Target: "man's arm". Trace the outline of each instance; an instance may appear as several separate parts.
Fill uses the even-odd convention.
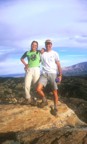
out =
[[[60,79],[61,82],[62,78],[62,70],[61,65],[59,61],[56,62],[59,74],[59,76],[58,76]]]

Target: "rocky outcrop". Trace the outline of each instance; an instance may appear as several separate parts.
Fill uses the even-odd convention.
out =
[[[0,132],[5,132],[5,133],[9,131],[22,131],[28,128],[29,129],[41,130],[42,129],[59,128],[66,126],[72,126],[74,127],[80,125],[85,125],[85,122],[81,121],[77,116],[73,110],[69,108],[66,104],[59,102],[58,111],[58,115],[59,116],[55,117],[50,113],[50,105],[52,105],[52,101],[50,99],[49,101],[49,105],[42,109],[41,109],[37,107],[28,106],[24,105],[15,105],[11,104],[7,105],[0,105]]]
[[[21,132],[13,132],[5,133],[4,135],[2,134],[1,133],[0,137],[3,137],[0,140],[1,143],[0,144],[87,144],[87,130],[86,128],[78,127],[80,128],[75,128],[63,127],[65,128],[58,129],[54,128],[56,129],[49,129],[36,131],[34,130],[28,130]],[[9,140],[6,140],[7,139]]]
[[[50,113],[50,104],[51,106],[53,102],[50,100],[48,100],[49,105],[42,109],[38,108],[39,107],[34,107],[26,105],[14,104],[4,104],[0,105],[0,137],[1,141],[5,142],[7,140],[9,140],[5,138],[10,136],[10,141],[14,140],[15,138],[16,140],[16,141],[25,143],[27,142],[35,144],[44,144],[46,143],[53,144],[51,143],[55,144],[59,142],[64,141],[64,142],[72,137],[74,140],[78,139],[76,135],[76,138],[75,136],[78,132],[78,138],[80,134],[81,135],[80,140],[85,139],[87,133],[86,124],[85,122],[79,119],[79,118],[72,109],[69,108],[65,103],[61,102],[59,102],[58,109],[58,115],[59,116],[55,117]],[[68,138],[68,139],[66,138],[67,136]],[[65,130],[64,128],[65,126]],[[79,126],[79,130],[78,128]]]
[[[21,105],[21,102],[24,98],[24,90],[23,79],[9,79],[3,80],[2,78],[2,81],[0,85],[1,94],[0,95],[0,144],[86,144],[87,142],[87,101],[77,98],[62,97],[64,96],[59,97],[58,111],[58,115],[56,117],[52,115],[50,106],[53,105],[52,94],[47,92],[48,100],[48,106],[45,107],[41,109],[36,106],[35,107],[30,105]],[[38,102],[42,101],[38,97]],[[35,92],[31,94],[36,94]]]

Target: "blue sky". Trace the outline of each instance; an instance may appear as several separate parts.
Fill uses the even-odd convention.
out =
[[[30,49],[30,45],[31,41],[36,40],[39,42],[39,49],[40,49],[45,46],[44,45],[44,41],[47,39],[51,39],[53,42],[53,49],[59,52],[60,58],[61,63],[62,67],[68,66],[81,62],[87,61],[87,1],[85,0],[0,0],[0,75],[4,74],[17,73],[23,73],[24,69],[22,63],[20,62],[20,58],[22,54],[26,51]]]

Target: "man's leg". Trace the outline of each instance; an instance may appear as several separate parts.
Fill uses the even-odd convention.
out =
[[[41,102],[40,107],[42,107],[42,108],[48,104],[47,101],[47,100],[43,91],[43,87],[46,86],[47,82],[47,78],[43,75],[42,75],[39,80],[39,83],[36,90],[37,90],[38,94],[42,97],[42,104]]]
[[[57,84],[55,80],[57,76],[56,74],[49,74],[49,77],[52,89],[53,89],[52,92],[53,90],[54,100],[54,108],[56,108],[58,103],[58,94],[57,90],[58,88]]]
[[[43,88],[44,86],[43,85],[39,83],[36,90],[37,90],[38,94],[42,97],[42,102],[45,102],[46,100],[45,93],[44,95]]]
[[[49,78],[50,80],[51,86],[53,90],[52,90],[54,98],[54,107],[55,108],[51,107],[51,113],[56,116],[57,115],[57,111],[58,99],[58,95],[57,88],[58,90],[57,84],[55,80],[56,78],[56,74],[49,74]]]
[[[54,100],[54,109],[57,109],[58,101],[58,94],[57,90],[53,90]]]

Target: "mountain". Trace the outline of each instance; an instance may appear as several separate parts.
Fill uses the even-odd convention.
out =
[[[66,76],[86,76],[87,74],[87,62],[81,62],[83,63],[79,63],[68,67],[66,67],[62,69],[63,71],[63,75]]]
[[[4,78],[5,77],[24,77],[25,75],[25,73],[21,73],[19,74],[13,74],[1,75],[0,77]]]

